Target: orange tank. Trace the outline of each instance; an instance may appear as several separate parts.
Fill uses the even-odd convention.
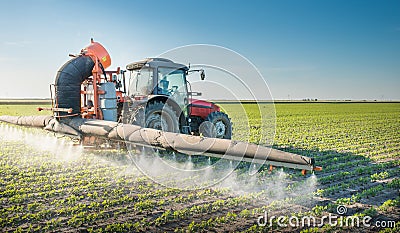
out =
[[[111,58],[109,54],[105,48],[99,43],[98,42],[94,42],[92,38],[90,45],[83,49],[82,49],[81,53],[87,55],[94,55],[100,62],[104,68],[105,69],[111,66]]]

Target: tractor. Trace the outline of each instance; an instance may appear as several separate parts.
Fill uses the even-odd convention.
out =
[[[190,83],[187,81],[186,76],[194,72],[200,72],[201,79],[204,80],[205,76],[204,70],[191,70],[186,66],[164,58],[150,58],[145,60],[131,63],[126,66],[126,70],[130,72],[129,84],[124,103],[123,110],[120,114],[124,122],[139,125],[143,127],[157,129],[165,131],[188,134],[227,139],[231,139],[232,131],[232,127],[228,115],[221,111],[219,106],[212,102],[197,99],[193,99],[193,96],[201,96],[200,92],[192,92]]]

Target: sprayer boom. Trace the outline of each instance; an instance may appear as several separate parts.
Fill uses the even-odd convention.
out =
[[[202,155],[230,160],[243,161],[261,164],[268,164],[275,167],[285,167],[309,171],[320,170],[321,168],[315,166],[314,159],[307,157],[249,143],[235,141],[224,139],[208,138],[197,136],[167,132],[149,128],[143,128],[137,125],[125,124],[109,121],[77,118],[67,119],[61,122],[50,116],[24,116],[20,117],[14,116],[0,116],[0,121],[25,126],[41,127],[47,130],[75,137],[85,138],[86,137],[93,137],[145,146],[150,146],[193,155]]]

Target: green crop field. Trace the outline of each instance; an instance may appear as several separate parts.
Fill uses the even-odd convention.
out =
[[[85,232],[252,232],[400,232],[400,103],[275,103],[276,120],[270,110],[271,104],[265,103],[260,105],[261,112],[266,117],[261,119],[257,104],[245,104],[242,109],[240,104],[226,103],[221,106],[232,118],[234,128],[233,139],[263,144],[270,144],[283,150],[315,158],[316,164],[323,167],[322,171],[302,176],[299,170],[275,168],[271,173],[268,166],[263,166],[255,176],[248,175],[249,164],[241,163],[233,174],[216,186],[194,190],[182,190],[157,184],[140,173],[134,165],[121,158],[127,154],[124,150],[90,150],[68,145],[68,139],[58,139],[51,134],[38,129],[29,129],[0,123],[0,228],[5,232],[37,231],[42,232],[78,231]],[[0,115],[35,115],[35,105],[0,105]],[[291,225],[293,219],[300,219],[312,216],[316,223]],[[368,227],[360,222],[359,226],[349,225],[349,220],[362,219],[369,216]],[[338,224],[328,224],[326,216],[334,216]],[[276,128],[266,129],[262,127],[276,124]]]
[[[48,105],[38,104],[39,105],[34,104],[30,104],[12,105],[4,105],[0,104],[0,115],[22,116],[37,115],[51,115],[51,112],[47,111],[38,111],[37,108],[40,107],[49,107],[52,105]]]

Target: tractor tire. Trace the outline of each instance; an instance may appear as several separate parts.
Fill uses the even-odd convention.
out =
[[[216,138],[227,139],[231,139],[232,135],[232,125],[228,115],[222,112],[211,112],[206,118],[204,122],[200,125],[199,130],[200,134],[201,134],[206,137]]]
[[[132,113],[130,119],[130,123],[133,124],[148,128],[153,128],[159,130],[179,133],[179,124],[178,119],[175,112],[171,106],[162,102],[154,101],[156,102],[149,103],[146,108],[142,106],[136,108]]]

